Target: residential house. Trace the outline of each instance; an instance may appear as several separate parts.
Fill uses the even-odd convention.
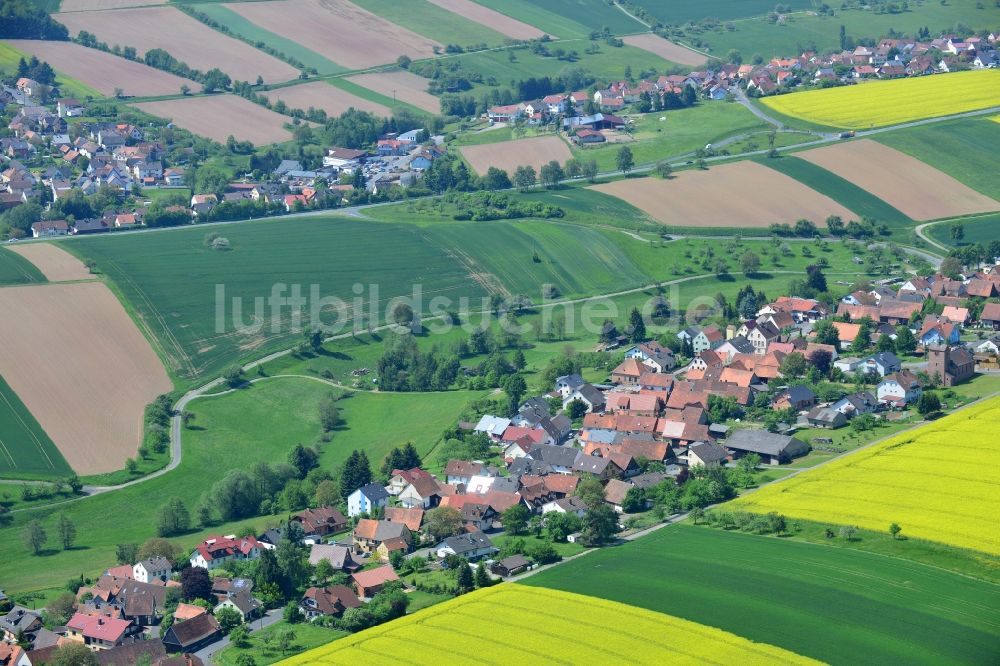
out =
[[[671,370],[676,366],[676,362],[673,352],[656,341],[641,343],[626,351],[625,358],[637,359],[652,372],[661,373]]]
[[[708,467],[721,465],[726,461],[729,455],[724,447],[714,443],[706,442],[697,442],[689,446],[686,456],[689,467],[703,466]]]
[[[925,346],[952,344],[957,344],[960,340],[960,330],[955,324],[935,317],[929,316],[925,320],[917,337],[920,344]]]
[[[64,220],[57,220],[53,221],[42,221],[31,224],[32,238],[38,238],[64,236],[69,233],[69,224]]]
[[[415,480],[419,478],[431,478],[429,473],[419,468],[412,468],[408,470],[401,470],[397,469],[393,470],[386,491],[392,496],[397,496],[410,484]]]
[[[172,564],[164,557],[156,556],[136,563],[133,567],[133,578],[137,581],[144,583],[163,582],[167,581],[170,577],[172,573]]]
[[[420,508],[386,507],[384,511],[385,512],[384,519],[391,522],[400,523],[406,526],[410,531],[415,533],[420,531],[424,515],[424,510]]]
[[[571,513],[581,517],[585,515],[587,507],[583,501],[576,497],[569,496],[546,503],[541,508],[542,515],[552,512],[563,513]],[[590,458],[595,456],[586,456]]]
[[[181,622],[208,613],[207,609],[201,606],[181,602],[177,606],[173,614],[174,620],[176,622]]]
[[[1000,303],[985,303],[979,320],[984,327],[996,330],[1000,330]]]
[[[855,416],[872,413],[877,409],[878,403],[877,399],[871,392],[863,391],[847,395],[832,404],[830,408],[843,414],[848,419],[854,418]]]
[[[363,599],[372,597],[383,589],[386,584],[400,580],[391,565],[386,565],[377,568],[364,570],[352,574],[352,579],[358,596]]]
[[[337,533],[346,529],[348,521],[338,509],[331,507],[320,507],[313,509],[307,509],[292,516],[291,520],[301,524],[304,534],[308,537],[314,536],[319,537]]]
[[[920,396],[922,392],[922,387],[921,383],[915,374],[909,371],[898,371],[884,377],[877,386],[876,395],[879,401],[899,407],[914,403]]]
[[[860,362],[855,371],[863,374],[874,373],[881,377],[897,372],[902,369],[902,363],[892,352],[879,352]]]
[[[519,574],[530,569],[533,562],[523,555],[517,554],[503,559],[498,562],[494,562],[490,567],[490,572],[495,575],[503,577],[507,577]]]
[[[383,540],[377,547],[375,551],[381,562],[390,562],[392,553],[399,552],[405,555],[409,552],[410,544],[404,539],[399,537]]]
[[[225,599],[215,606],[213,613],[217,614],[222,609],[227,608],[236,611],[240,616],[243,622],[247,623],[261,616],[264,610],[262,604],[257,600],[247,591],[241,590]]]
[[[716,349],[725,342],[725,334],[713,325],[708,325],[696,334],[691,341],[692,347],[695,354],[699,354],[702,352]]]
[[[6,614],[0,617],[0,628],[4,640],[10,643],[17,643],[19,635],[32,636],[43,627],[43,622],[40,614],[19,605],[15,605]]]
[[[221,627],[213,615],[205,614],[182,622],[175,622],[165,633],[162,637],[162,641],[168,652],[195,653],[203,647],[215,641],[221,635]]]
[[[92,650],[103,650],[122,645],[131,634],[136,633],[137,629],[131,621],[103,616],[96,616],[86,615],[78,612],[66,623],[66,639],[85,644]]]
[[[511,420],[506,418],[489,415],[484,415],[475,427],[474,432],[487,434],[493,441],[499,441],[508,427],[511,425]]]
[[[728,452],[738,457],[751,453],[755,453],[759,455],[763,463],[774,465],[786,463],[809,452],[810,447],[805,443],[793,437],[756,429],[741,429],[733,432],[724,443]]]
[[[352,532],[356,551],[368,553],[375,551],[382,542],[390,539],[399,538],[409,543],[413,541],[410,532],[404,524],[384,520],[360,519]]]
[[[475,561],[490,556],[499,551],[492,543],[487,535],[479,531],[446,538],[433,549],[438,558],[443,558],[449,555],[458,555],[470,561]]]
[[[350,548],[340,545],[313,544],[311,547],[309,559],[310,564],[314,566],[323,560],[327,560],[331,565],[335,571],[345,571],[351,573],[361,568],[363,564],[354,560]]]
[[[346,609],[362,607],[363,603],[351,589],[343,585],[335,585],[321,588],[313,587],[308,588],[301,599],[299,606],[304,616],[310,620],[321,616],[340,617]]]
[[[830,407],[818,406],[808,412],[806,416],[806,420],[808,424],[814,427],[834,429],[844,426],[847,422],[847,416],[842,412]]]
[[[592,455],[578,455],[574,463],[572,470],[574,474],[581,474],[585,473],[594,475],[603,481],[613,478],[619,478],[623,476],[624,472],[611,458]]]
[[[433,508],[439,505],[442,497],[446,490],[434,477],[425,477],[414,480],[398,496],[399,503],[404,507],[409,508],[418,507],[426,509]]]
[[[975,359],[966,347],[954,347],[946,345],[930,345],[927,350],[928,356],[927,374],[939,380],[943,386],[950,387],[971,379],[975,373]]]
[[[586,411],[589,413],[601,410],[605,404],[605,398],[603,393],[591,384],[584,384],[563,400],[563,405],[565,409],[573,401],[581,401],[586,407]]]
[[[388,501],[389,494],[384,487],[376,483],[369,483],[351,493],[347,499],[348,513],[349,517],[355,517],[362,514],[372,514],[376,509],[384,507]]]
[[[453,485],[463,484],[467,486],[471,478],[482,473],[485,467],[481,462],[472,462],[452,459],[447,462],[444,471],[446,478],[446,483]]]
[[[528,457],[546,464],[550,467],[553,473],[562,474],[571,474],[575,468],[576,459],[583,453],[578,449],[567,446],[561,446],[545,445],[535,445],[528,453]]]
[[[807,409],[816,404],[817,398],[816,394],[807,386],[798,385],[792,386],[776,394],[772,400],[772,407],[777,410],[788,409],[799,411]]]
[[[781,331],[768,321],[760,322],[752,320],[746,322],[737,330],[736,335],[738,337],[743,336],[753,347],[753,353],[757,355],[763,355],[767,353],[767,348],[770,343],[779,339]]]
[[[191,566],[200,567],[212,570],[229,561],[249,560],[258,558],[263,548],[254,536],[238,537],[232,535],[223,537],[213,536],[206,539],[196,547],[190,558]]]
[[[218,202],[218,197],[214,194],[194,194],[191,199],[190,207],[194,216],[203,215],[212,209]]]
[[[626,358],[623,362],[611,371],[610,375],[612,383],[629,386],[633,386],[638,385],[639,379],[645,371],[649,371],[635,358]]]

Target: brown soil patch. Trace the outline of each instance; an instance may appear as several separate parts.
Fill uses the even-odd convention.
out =
[[[829,198],[784,175],[754,162],[742,161],[712,167],[706,171],[698,170],[684,171],[667,180],[650,177],[622,180],[594,186],[596,190],[618,197],[639,208],[657,221],[674,226],[697,227],[730,227],[765,228],[774,223],[793,223],[799,219],[808,219],[820,223],[832,214],[847,219],[858,219],[857,215]]]
[[[948,175],[917,159],[875,141],[864,139],[801,152],[796,155],[836,174],[880,198],[915,220],[926,220],[1000,210],[1000,202],[977,192]]]
[[[513,39],[522,40],[529,40],[543,36],[545,33],[537,28],[470,0],[428,0],[432,3],[444,9],[487,27]]]
[[[272,90],[262,93],[272,101],[283,100],[289,107],[306,110],[311,106],[315,108],[325,110],[329,117],[337,117],[352,107],[358,110],[365,111],[385,117],[392,115],[390,109],[382,105],[352,94],[323,81],[316,81],[305,84]]]
[[[562,139],[556,136],[520,139],[498,143],[469,146],[464,146],[459,149],[464,157],[479,175],[485,174],[489,167],[493,166],[506,170],[511,176],[518,166],[533,166],[537,172],[541,166],[554,159],[562,164],[572,157],[569,147]]]
[[[439,99],[427,92],[429,80],[407,71],[394,71],[381,73],[365,74],[349,77],[348,80],[390,98],[394,95],[397,100],[407,103],[434,114],[440,113],[441,108]]]
[[[288,38],[342,66],[352,69],[361,69],[394,62],[399,56],[404,54],[414,59],[434,57],[433,47],[439,44],[384,19],[353,4],[347,0],[279,0],[263,2],[247,2],[223,5],[260,26]],[[401,15],[405,21],[405,7],[400,6]]]
[[[168,0],[62,0],[59,6],[61,12],[89,11],[96,10],[118,9],[121,8],[159,5],[166,4]]]
[[[50,282],[57,282],[95,279],[80,260],[73,255],[52,243],[29,243],[12,246],[8,245],[9,249],[22,256],[36,266]]]
[[[84,29],[111,46],[117,45],[135,47],[141,56],[153,48],[160,48],[191,67],[205,71],[217,67],[235,79],[254,82],[259,74],[268,84],[296,79],[300,72],[287,64],[243,42],[225,35],[210,28],[173,7],[165,6],[62,14],[55,14],[54,18],[65,25],[73,37]],[[287,23],[290,15],[283,17]]]
[[[135,455],[141,440],[144,407],[158,395],[171,390],[172,384],[155,353],[116,298],[102,282],[0,288],[0,311],[4,324],[0,331],[0,343],[5,351],[0,356],[0,372],[42,426],[77,473],[92,474],[122,469],[125,459]]]
[[[107,96],[113,95],[116,88],[121,88],[126,96],[153,96],[178,94],[182,85],[186,85],[193,91],[200,91],[202,87],[199,83],[108,53],[69,42],[29,40],[6,40],[9,44],[23,52],[36,56],[41,60],[48,62],[55,69],[96,89]]]
[[[156,116],[170,119],[177,125],[199,135],[224,143],[230,134],[240,141],[248,140],[257,145],[288,141],[293,135],[282,126],[290,122],[290,118],[231,94],[219,95],[134,104],[136,108]]]
[[[708,60],[704,55],[651,33],[627,36],[622,39],[626,44],[636,47],[661,57],[669,61],[683,65],[698,66],[705,64]]]

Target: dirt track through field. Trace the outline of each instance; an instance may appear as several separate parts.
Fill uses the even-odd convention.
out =
[[[636,47],[659,56],[669,61],[683,65],[698,66],[705,64],[708,60],[704,55],[651,33],[627,36],[622,39],[626,44]]]
[[[91,87],[108,96],[112,96],[116,89],[121,89],[125,95],[134,96],[178,95],[181,85],[186,85],[193,91],[198,92],[203,87],[199,83],[108,53],[69,42],[32,40],[5,40],[12,46],[23,52],[36,56],[41,60],[48,62],[54,69]]]
[[[8,248],[26,259],[36,266],[50,282],[58,282],[94,279],[94,277],[78,258],[52,243],[32,243],[10,246]]]
[[[262,27],[292,40],[342,66],[352,69],[361,69],[395,62],[401,54],[416,59],[434,57],[434,47],[441,45],[365,10],[346,0],[277,0],[261,2],[245,2],[223,5],[227,8]],[[400,6],[402,20],[405,24],[405,8]]]
[[[943,172],[906,154],[872,140],[864,139],[805,151],[796,155],[836,174],[880,198],[915,220],[927,220],[1000,210],[1000,202],[979,193]]]
[[[323,81],[315,81],[309,83],[267,91],[262,94],[272,101],[282,100],[288,107],[306,110],[311,106],[317,109],[323,109],[329,117],[337,117],[352,107],[357,110],[366,111],[386,118],[392,114],[388,107],[368,100],[343,90]]]
[[[562,139],[556,136],[546,136],[537,138],[529,138],[490,144],[467,146],[459,148],[462,154],[479,175],[484,175],[491,165],[506,170],[511,177],[518,166],[533,166],[537,173],[541,166],[554,159],[562,164],[572,157],[569,147]]]
[[[66,25],[72,37],[85,29],[110,46],[118,45],[135,47],[141,56],[151,49],[160,48],[191,67],[205,71],[218,68],[235,79],[254,82],[259,74],[269,84],[297,79],[299,71],[286,63],[234,38],[229,37],[199,22],[174,7],[163,6],[61,14],[56,14],[53,18]],[[288,21],[291,15],[282,18]]]
[[[390,98],[394,95],[397,100],[407,103],[434,114],[440,113],[441,108],[439,99],[427,92],[429,80],[406,71],[388,72],[365,74],[349,77],[348,80]]]
[[[544,32],[537,28],[470,0],[428,0],[432,3],[453,13],[492,29],[512,39],[525,40],[533,39],[543,36]]]
[[[169,118],[177,125],[194,133],[224,143],[230,134],[240,141],[250,141],[257,146],[290,140],[293,134],[284,128],[283,124],[291,122],[290,118],[231,94],[208,96],[134,104],[136,108],[162,118]]]
[[[595,190],[618,197],[639,208],[658,221],[672,226],[765,228],[775,223],[794,223],[800,219],[808,219],[821,224],[829,215],[838,215],[845,219],[859,219],[856,214],[829,198],[786,176],[754,162],[742,161],[710,167],[707,171],[697,170],[683,171],[668,180],[650,177],[621,180],[593,186]]]
[[[127,457],[135,456],[142,436],[143,408],[157,396],[173,387],[160,361],[115,296],[102,282],[0,288],[0,347],[0,373],[32,413],[76,472],[86,475],[121,469]]]

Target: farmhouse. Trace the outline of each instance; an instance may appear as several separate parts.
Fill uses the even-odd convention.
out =
[[[195,652],[214,641],[221,631],[219,623],[213,615],[203,614],[191,619],[173,624],[162,637],[162,641],[168,652],[181,652],[188,653]]]
[[[361,599],[370,598],[382,590],[385,585],[391,582],[400,580],[391,565],[385,565],[374,569],[369,569],[352,574],[352,578],[358,595]]]
[[[128,636],[136,632],[137,628],[130,621],[102,616],[87,615],[77,612],[66,625],[66,638],[73,641],[83,643],[93,650],[103,650],[122,645]]]
[[[809,452],[809,446],[803,442],[792,437],[768,432],[764,430],[748,429],[741,429],[733,432],[725,442],[725,448],[736,457],[741,457],[749,453],[755,453],[759,455],[763,463],[774,465],[790,462],[794,458],[804,455]]]
[[[32,238],[38,238],[60,236],[66,236],[69,232],[69,226],[65,220],[59,220],[55,221],[42,221],[31,224]]]
[[[323,616],[339,617],[347,608],[359,608],[364,604],[351,589],[343,585],[335,585],[321,588],[311,587],[306,590],[299,604],[301,610],[307,619]]]
[[[493,554],[499,550],[493,546],[488,536],[479,531],[471,533],[449,537],[437,545],[434,549],[436,556],[442,559],[449,555],[457,555],[465,558],[471,562]]]
[[[256,559],[260,554],[263,547],[254,536],[238,538],[232,535],[224,537],[209,537],[196,547],[190,558],[191,566],[205,568],[211,570],[216,568],[229,561]]]

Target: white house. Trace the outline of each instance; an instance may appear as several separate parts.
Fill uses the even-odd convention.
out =
[[[471,562],[498,552],[497,548],[493,545],[488,536],[479,531],[450,537],[438,544],[434,549],[437,557],[443,558],[449,555],[460,555]]]
[[[350,494],[347,501],[348,507],[348,516],[353,517],[363,514],[372,514],[374,510],[385,506],[389,496],[389,494],[383,486],[375,483],[370,483],[356,490]]]
[[[579,517],[583,517],[587,509],[586,505],[578,498],[571,496],[549,502],[542,506],[542,515],[552,512],[565,513],[573,513]]]
[[[221,566],[227,561],[257,559],[264,548],[262,544],[253,536],[238,538],[233,534],[221,537],[212,536],[206,539],[196,547],[190,558],[190,562],[193,567],[199,567],[211,570]]]
[[[136,581],[144,583],[152,583],[158,581],[166,582],[172,574],[172,567],[170,563],[166,558],[159,556],[140,561],[133,566],[133,577]]]
[[[489,415],[484,415],[475,427],[474,432],[487,434],[493,441],[499,441],[507,427],[511,425],[511,420],[506,418]]]
[[[402,491],[398,497],[401,506],[408,508],[432,508],[440,502],[441,493],[441,489],[436,479],[432,477],[416,479],[412,482]]]
[[[876,389],[876,394],[879,401],[900,405],[912,403],[918,399],[922,393],[922,385],[914,373],[907,371],[900,371],[884,377],[879,383]]]
[[[571,374],[564,376],[558,377],[555,384],[556,390],[564,400],[574,393],[578,389],[586,383],[579,374]]]

